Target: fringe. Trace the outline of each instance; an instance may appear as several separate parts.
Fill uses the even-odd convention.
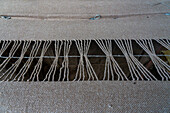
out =
[[[15,40],[16,41],[8,40],[1,40],[0,43],[1,44],[0,51],[0,58],[3,57],[4,52],[10,47],[10,51],[8,56],[0,65],[0,81],[25,81],[25,74],[27,73],[34,59],[37,55],[38,51],[41,50],[41,54],[39,59],[28,79],[26,81],[39,81],[40,72],[42,69],[43,61],[45,54],[48,50],[49,46],[53,45],[52,40],[43,41],[39,40],[33,41],[27,41]],[[99,80],[98,76],[95,71],[89,60],[88,56],[88,52],[90,48],[91,42],[93,40],[55,40],[54,42],[55,52],[55,56],[53,62],[46,75],[42,81],[55,81],[56,76],[59,79],[56,81],[69,81],[69,59],[68,59],[71,46],[73,41],[75,43],[80,56],[79,62],[78,64],[76,73],[73,81],[84,81],[86,77],[88,81]],[[148,81],[155,80],[159,80],[135,57],[134,52],[134,48],[132,42],[132,40],[128,39],[94,39],[95,42],[105,55],[106,57],[105,62],[105,66],[102,80],[110,80],[114,81],[115,79],[119,81],[124,81],[131,80],[127,76],[123,71],[115,59],[112,53],[113,45],[112,41],[114,41],[119,48],[123,54],[126,60],[132,81],[146,80]],[[154,65],[162,81],[168,81],[170,78],[170,66],[156,55],[154,46],[153,41],[155,41],[170,51],[170,39],[153,39],[155,40],[147,39],[136,39],[135,42],[147,53]],[[8,64],[14,56],[16,52],[22,44],[22,48],[20,57],[9,67]],[[16,72],[30,46],[33,47],[32,48],[26,62],[22,66],[16,74]],[[63,52],[64,58],[58,74],[56,72],[58,68],[58,61],[62,48]],[[30,44],[33,42],[35,43],[32,45]],[[117,76],[117,78],[114,77]],[[42,44],[42,49],[41,47]]]

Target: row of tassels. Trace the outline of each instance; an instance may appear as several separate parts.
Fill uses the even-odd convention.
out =
[[[64,59],[62,65],[60,69],[60,73],[57,75],[58,81],[65,81],[63,80],[69,81],[69,60],[68,58],[71,46],[73,41],[75,42],[77,48],[80,55],[80,59],[78,65],[75,77],[72,81],[81,81],[79,80],[85,81],[85,71],[87,72],[88,78],[87,80],[99,80],[97,75],[94,70],[88,58],[88,53],[90,46],[92,40],[56,40],[54,41],[55,53],[55,57],[43,81],[50,81],[50,80],[54,81],[58,64],[58,60],[62,49],[63,48],[64,55]],[[0,79],[2,81],[24,81],[24,76],[27,72],[36,56],[41,44],[43,44],[40,57],[31,74],[27,81],[33,81],[35,80],[39,81],[39,77],[42,67],[43,57],[48,50],[49,46],[53,43],[49,40],[42,42],[44,41],[34,41],[34,43],[29,56],[27,60],[22,67],[16,75],[16,71],[21,63],[23,59],[25,54],[30,46],[32,41],[24,41],[20,57],[3,73],[3,70],[14,56],[22,41],[13,41],[13,44],[10,50],[9,55],[0,65],[0,74],[1,72]],[[134,55],[133,53],[132,40],[126,39],[114,39],[114,41],[121,51],[125,57],[132,80],[158,80]],[[116,73],[117,76],[117,80],[129,80],[115,59],[112,54],[112,39],[97,39],[94,40],[106,56],[105,67],[103,75],[103,80],[105,80],[111,76],[111,78],[113,81]],[[169,74],[170,70],[170,66],[157,56],[154,49],[153,41],[149,39],[143,39],[139,40],[135,40],[138,45],[148,54],[156,69],[162,81],[167,80],[167,82],[170,78]],[[0,44],[2,45],[0,49],[0,58],[10,45],[12,41],[2,41],[1,39]],[[170,39],[155,39],[156,41],[170,51]]]

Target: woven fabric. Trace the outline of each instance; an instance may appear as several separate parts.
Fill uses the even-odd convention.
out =
[[[52,0],[48,1],[44,0],[26,1],[17,0],[13,1],[9,0],[4,0],[6,1],[1,1],[0,8],[0,15],[8,15],[12,17],[10,20],[0,19],[0,28],[1,40],[60,40],[67,39],[65,40],[80,39],[158,39],[169,38],[170,34],[169,30],[170,28],[169,24],[170,20],[168,16],[164,14],[169,12],[169,7],[163,4],[169,4],[168,0],[164,0],[160,2],[153,0],[128,0],[124,1],[116,0],[111,1],[109,0],[104,1],[100,0],[91,1],[79,0],[68,0],[58,1]],[[101,15],[101,19],[97,20],[89,20],[97,14]]]
[[[154,13],[166,12],[170,9],[165,5],[169,5],[169,0],[142,0],[125,0],[127,1],[121,0],[104,0],[106,1],[100,0],[92,0],[94,1],[88,0],[47,0],[32,0],[28,1],[16,0],[4,0],[6,1],[1,1],[0,8],[0,13],[5,15],[9,14],[14,15],[25,15],[29,16],[33,15],[37,16],[44,15],[42,16],[59,15],[65,15],[63,16],[72,15],[81,15],[81,16],[85,15],[102,14],[106,15],[110,15],[135,14]]]
[[[130,113],[135,113],[137,112],[144,113],[148,112],[165,113],[169,112],[170,108],[169,109],[170,103],[169,105],[170,97],[170,82],[154,82],[149,81],[129,82],[112,81],[98,82],[95,81],[91,82],[56,82],[58,83],[52,82],[37,82],[25,83],[27,82],[13,83],[5,82],[1,83],[0,92],[0,113],[7,112],[17,112],[15,113],[22,112],[28,113],[37,112],[51,112],[64,113],[68,112],[77,113],[114,113],[112,112],[123,113],[127,112]]]
[[[156,15],[149,17],[151,18],[147,18],[147,16],[130,17],[117,19],[107,19],[95,20],[97,21],[86,19],[88,20],[57,20],[59,21],[52,20],[48,21],[40,20],[7,20],[0,19],[0,34],[4,37],[1,37],[1,40],[60,40],[67,39],[65,40],[82,39],[159,39],[168,38],[170,35],[170,31],[169,33],[170,25],[169,27],[170,20],[167,16],[163,14],[158,14],[160,15]]]

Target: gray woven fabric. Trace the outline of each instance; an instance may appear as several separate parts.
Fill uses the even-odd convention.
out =
[[[158,1],[152,0],[128,0],[124,1],[116,0],[105,0],[107,1],[99,0],[90,1],[82,0],[65,0],[61,1],[51,0],[42,0],[28,1],[14,0],[16,1],[9,0],[5,0],[0,2],[0,15],[13,15],[12,19],[8,20],[0,19],[0,33],[2,37],[0,39],[7,40],[48,40],[65,39],[69,40],[74,39],[119,39],[123,38],[127,39],[149,39],[147,38],[153,39],[160,38],[158,39],[167,38],[170,36],[170,32],[169,31],[170,27],[169,25],[170,21],[169,17],[164,14],[169,11],[169,7],[163,4],[167,4],[170,2],[167,0]],[[89,18],[94,17],[97,13],[103,17],[99,20],[95,21],[93,20],[89,20]],[[48,20],[49,16],[53,16],[56,18]],[[114,19],[114,17],[121,16],[120,18]],[[41,19],[41,16],[46,19]],[[20,15],[22,17],[16,17]],[[33,18],[27,18],[33,16]],[[40,19],[35,19],[39,17]]]
[[[164,5],[163,4],[169,5],[169,0],[125,0],[127,1],[121,0],[47,0],[31,0],[27,1],[19,0],[5,0],[0,2],[0,14],[24,15],[47,15],[45,16],[54,15],[71,15],[73,14],[77,15],[81,14],[81,16],[85,14],[85,15],[98,14],[119,14],[117,15],[126,14],[136,14],[151,13],[166,12],[170,9]]]
[[[94,20],[61,20],[54,21],[54,20],[47,21],[41,20],[14,20],[16,19],[6,20],[0,19],[0,34],[4,37],[1,37],[1,40],[55,40],[61,40],[65,39],[69,40],[76,39],[126,39],[158,39],[168,38],[170,35],[170,31],[169,33],[170,25],[169,27],[170,19],[165,15],[162,14],[158,15],[150,16],[150,18],[147,18],[147,16],[130,17],[117,19],[103,19],[94,21]]]
[[[22,112],[32,113],[39,112],[55,112],[59,113],[61,112],[66,113],[64,112],[79,113],[109,113],[113,112],[122,113],[126,112],[130,113],[134,113],[138,112],[143,113],[149,112],[148,113],[154,112],[152,113],[168,113],[170,109],[170,103],[169,105],[170,97],[170,82],[148,81],[139,81],[135,84],[134,82],[120,81],[108,81],[98,82],[93,81],[89,82],[28,82],[5,82],[1,83],[0,92],[0,113],[7,112],[17,113]]]

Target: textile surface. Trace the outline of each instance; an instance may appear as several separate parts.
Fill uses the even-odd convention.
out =
[[[27,1],[15,0],[6,0],[0,2],[0,15],[8,15],[13,17],[9,20],[0,19],[0,28],[1,40],[61,40],[65,39],[69,40],[76,39],[135,39],[158,39],[168,38],[170,34],[169,30],[170,28],[169,24],[170,22],[169,16],[164,14],[169,12],[169,7],[167,6],[170,2],[167,0],[156,1],[154,0],[128,0],[124,1],[116,0],[105,0],[107,1],[99,0],[90,1],[82,0],[58,0],[60,1],[52,0],[31,0]],[[101,19],[96,21],[92,20],[89,20],[89,18],[93,17],[97,14],[101,15]]]
[[[155,52],[153,44],[154,39],[168,50],[169,50],[170,22],[169,10],[170,2],[167,0],[96,0],[28,0],[1,0],[0,3],[0,58],[1,62],[0,67],[0,91],[0,113],[4,113],[8,112],[15,113],[25,112],[25,113],[48,112],[55,112],[59,113],[63,112],[82,113],[110,113],[114,112],[121,113],[143,113],[147,112],[156,113],[168,113],[170,110],[170,92],[169,73],[170,68],[166,61],[160,59]],[[111,81],[104,79],[101,81],[97,81],[96,73],[93,71],[93,67],[88,59],[88,49],[91,43],[91,40],[95,40],[98,45],[107,57],[106,62],[107,69],[105,69],[108,73],[102,74],[102,76],[108,75],[109,80],[110,69],[113,77],[114,77],[115,71],[118,76],[117,81],[114,79]],[[68,65],[69,63],[68,56],[72,40],[73,42],[78,44],[76,46],[79,51],[80,56],[79,67],[75,77],[82,77],[76,76],[84,72],[84,57],[88,66],[88,70],[93,80],[91,81],[66,81],[65,78],[69,76]],[[134,56],[133,51],[135,47],[132,46],[132,40],[136,42],[150,57],[162,81],[152,81],[156,80],[144,65]],[[129,68],[132,81],[126,81],[124,74],[125,75],[112,55],[112,40],[114,40],[114,46],[116,45],[121,49],[122,53],[125,57],[128,64],[127,69]],[[50,45],[54,46],[52,50],[55,55],[55,59],[51,66],[43,82],[34,81],[34,77],[37,80],[42,67],[44,58],[46,52],[50,53],[48,49]],[[44,81],[54,75],[57,69],[58,72],[58,58],[60,55],[60,48],[64,48],[62,67],[59,68],[65,73],[64,76],[63,81],[50,82]],[[30,67],[34,69],[29,79],[32,82],[21,81],[20,78],[24,81],[24,76]],[[38,49],[40,54],[37,63],[33,60],[37,55]],[[11,61],[15,55],[15,53],[20,54],[16,61]],[[92,18],[99,14],[101,18],[92,20]],[[28,49],[30,54],[23,58]],[[35,67],[31,67],[32,63],[35,63]],[[64,46],[59,46],[62,42]],[[26,59],[25,64],[23,62],[21,62]],[[12,82],[9,80],[11,79],[15,80]],[[30,45],[32,49],[29,48]]]
[[[155,113],[168,113],[170,109],[169,107],[170,97],[170,82],[141,81],[135,82],[119,81],[107,81],[99,82],[93,81],[89,82],[80,82],[29,82],[31,83],[25,82],[14,83],[12,82],[5,82],[1,83],[0,92],[1,93],[0,98],[0,113],[7,112],[17,113],[22,112],[30,113],[41,112],[54,112],[61,113],[59,112],[86,113],[109,113],[113,112],[122,113],[137,113],[135,112],[148,113],[152,112]]]

